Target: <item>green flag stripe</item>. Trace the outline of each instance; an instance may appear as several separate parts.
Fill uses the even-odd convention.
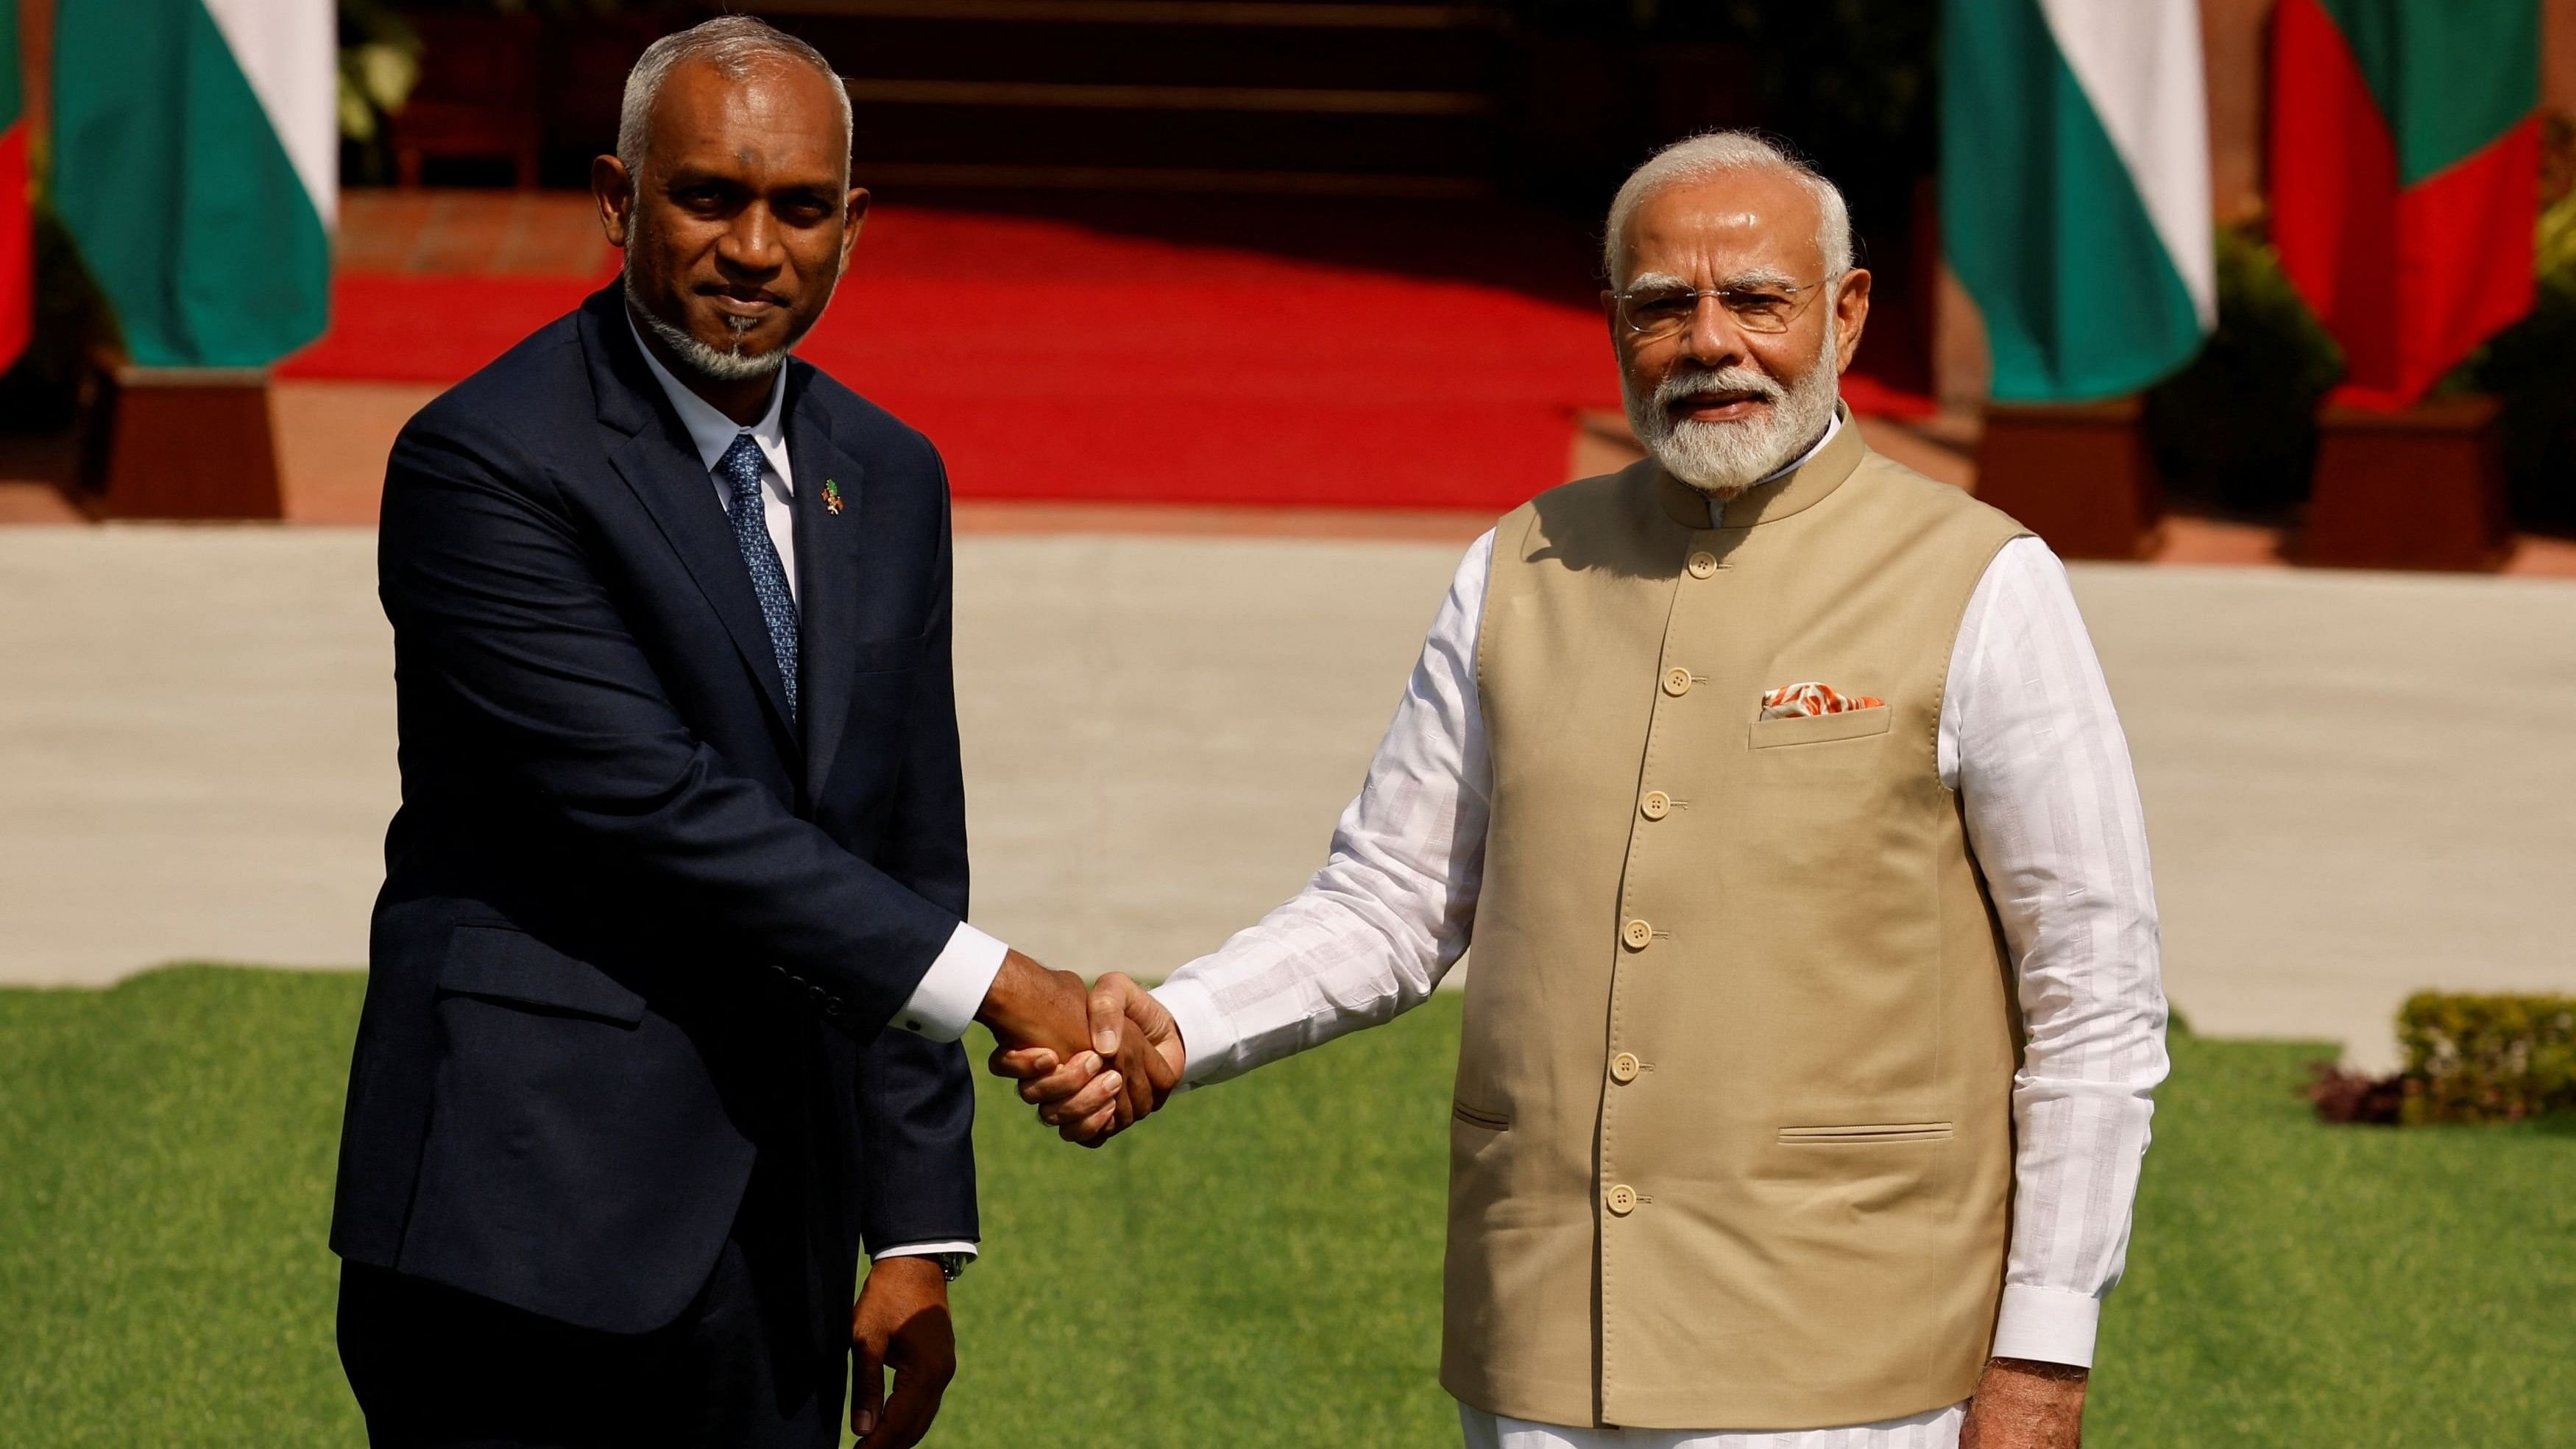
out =
[[[2449,0],[2437,5],[2418,0],[2316,0],[2343,37],[2396,142],[2400,185],[2408,187],[2488,146],[2528,115],[2539,102],[2541,28],[2538,0]]]
[[[2160,240],[2132,179],[2031,0],[1954,0],[1946,8],[1941,212],[1945,254],[1983,312],[1993,363],[1992,396],[2004,401],[2072,401],[2120,395],[2151,384],[2189,361],[2203,338],[2190,295]]]
[[[56,203],[88,266],[115,307],[131,361],[146,366],[264,366],[318,336],[327,321],[330,263],[328,236],[265,111],[215,25],[198,0],[63,0],[56,20],[54,174]]]
[[[19,38],[18,0],[0,0],[0,130],[5,130],[20,119],[23,103]]]

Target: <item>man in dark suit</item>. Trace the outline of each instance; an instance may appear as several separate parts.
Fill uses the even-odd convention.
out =
[[[656,43],[628,79],[617,155],[596,162],[593,183],[625,277],[421,411],[392,451],[382,518],[379,592],[395,633],[403,802],[390,830],[343,1137],[332,1245],[344,1260],[339,1341],[375,1444],[835,1445],[846,1353],[859,1358],[851,1422],[872,1449],[903,1449],[925,1432],[954,1364],[944,1285],[976,1249],[971,1083],[958,1037],[977,1018],[1004,1043],[1088,1061],[1084,987],[967,926],[967,865],[951,657],[947,480],[929,441],[787,352],[822,313],[857,236],[868,193],[849,185],[849,101],[821,55],[752,19],[722,18]],[[1130,1091],[1081,1130],[1091,1137],[1149,1108],[1169,1073],[1128,1052]],[[852,1308],[861,1252],[875,1260]]]

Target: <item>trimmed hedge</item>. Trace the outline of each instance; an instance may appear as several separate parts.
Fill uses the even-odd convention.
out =
[[[2470,995],[2423,992],[2409,998],[2400,1011],[2399,1035],[2407,1060],[2400,1120],[2406,1123],[2510,1121],[2555,1112],[2576,1112],[2576,996]]]

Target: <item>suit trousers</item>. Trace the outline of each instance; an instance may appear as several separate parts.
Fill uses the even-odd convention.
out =
[[[376,1449],[632,1449],[646,1445],[747,1449],[837,1449],[847,1370],[847,1345],[820,1349],[802,1273],[781,1271],[786,1249],[802,1250],[781,1234],[746,1234],[738,1221],[702,1290],[674,1322],[650,1333],[627,1335],[575,1327],[392,1270],[344,1261],[338,1309],[339,1353]]]

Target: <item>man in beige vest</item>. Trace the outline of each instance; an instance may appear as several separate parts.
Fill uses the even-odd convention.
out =
[[[1871,452],[1836,396],[1866,319],[1870,274],[1853,266],[1845,206],[1832,184],[1756,136],[1719,133],[1674,145],[1631,176],[1609,214],[1605,306],[1644,463],[1543,493],[1470,549],[1363,790],[1342,817],[1329,862],[1302,894],[1149,994],[1113,975],[1095,991],[1096,1025],[1145,1032],[1194,1086],[1218,1081],[1420,1003],[1474,937],[1453,1117],[1443,1367],[1472,1449],[1795,1449],[2075,1445],[2098,1308],[2121,1269],[2166,1022],[2145,836],[2124,739],[2061,565],[2008,517]],[[1113,1124],[1114,1075],[1032,1054],[997,1061],[1070,1137],[1094,1139]]]

